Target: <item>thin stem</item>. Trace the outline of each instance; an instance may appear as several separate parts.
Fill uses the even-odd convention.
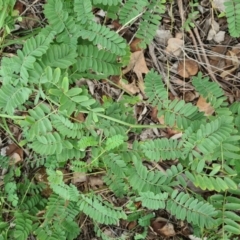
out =
[[[23,116],[13,116],[5,114],[0,114],[0,117],[5,118],[19,120],[23,120],[27,117]]]
[[[133,124],[122,121],[118,119],[114,118],[111,117],[100,113],[94,113],[98,116],[112,121],[115,122],[119,123],[119,124],[127,126],[131,128],[141,128],[139,129],[146,128],[166,128],[166,126],[164,125],[155,124],[153,125],[147,125]],[[80,111],[83,113],[88,113],[92,110],[88,111]]]

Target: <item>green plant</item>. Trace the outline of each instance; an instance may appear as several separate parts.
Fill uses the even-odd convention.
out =
[[[195,27],[195,22],[194,24],[195,20],[199,17],[199,11],[194,9],[197,7],[198,7],[199,4],[198,1],[190,1],[189,5],[191,8],[191,10],[188,15],[187,18],[183,24],[183,29],[187,30],[185,31],[190,31],[191,28]]]
[[[225,7],[225,11],[227,19],[228,24],[229,32],[232,37],[239,37],[240,35],[240,21],[239,17],[240,7],[240,1],[238,0],[229,0],[224,2]]]
[[[0,239],[25,239],[32,235],[40,239],[76,239],[81,231],[77,221],[83,213],[93,220],[95,233],[103,239],[109,239],[102,231],[101,225],[117,224],[122,219],[129,221],[138,220],[138,224],[142,227],[142,232],[132,234],[137,240],[146,238],[148,226],[154,216],[153,210],[164,209],[176,218],[190,223],[194,226],[196,235],[203,236],[210,231],[218,231],[217,239],[240,234],[239,217],[234,210],[239,207],[239,152],[240,128],[239,123],[240,103],[235,103],[229,107],[223,92],[217,84],[211,82],[200,73],[192,81],[193,86],[211,105],[215,110],[215,116],[206,117],[194,106],[181,100],[169,100],[168,93],[159,75],[152,70],[145,76],[145,89],[149,104],[157,107],[159,116],[163,116],[165,125],[140,125],[135,123],[130,102],[125,94],[118,103],[104,97],[101,104],[93,98],[85,86],[79,87],[74,83],[80,78],[103,79],[111,75],[119,74],[129,50],[124,39],[115,32],[95,22],[92,10],[93,6],[101,7],[115,16],[114,7],[121,5],[119,0],[78,0],[72,1],[48,0],[44,7],[44,12],[49,24],[35,36],[28,39],[13,58],[4,57],[1,62],[0,115],[2,122],[13,121],[22,129],[22,139],[19,145],[30,149],[34,158],[28,160],[32,167],[46,167],[47,183],[36,183],[32,175],[25,175],[23,166],[18,167],[10,164],[9,159],[2,157],[0,167],[9,170],[4,177],[4,185],[1,197]],[[129,15],[129,7],[137,1],[127,1],[123,7],[119,9],[119,17],[123,25],[141,15],[137,36],[143,39],[142,44],[148,44],[153,38],[164,7],[164,1],[139,1],[136,10]],[[87,174],[101,170],[105,173],[104,181],[109,189],[118,197],[128,196],[132,201],[126,206],[117,206],[105,200],[96,192],[82,192],[74,185],[65,183],[63,171],[59,170],[67,164],[72,172],[83,172]],[[129,147],[129,133],[139,133],[139,129],[156,127],[163,128],[168,127],[175,128],[183,133],[180,140],[163,138],[154,140],[136,141]],[[173,165],[164,172],[154,169],[150,170],[143,161],[155,162],[172,160],[178,158],[178,165]],[[192,190],[191,184],[203,190],[215,191],[211,197],[205,198]],[[47,186],[53,191],[49,198],[43,197],[42,192]],[[142,208],[137,210],[133,203],[141,200]],[[85,121],[79,121],[76,116],[80,113],[85,115]],[[125,22],[124,16],[130,16]]]

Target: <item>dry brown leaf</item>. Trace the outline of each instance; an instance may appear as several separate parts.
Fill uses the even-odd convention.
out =
[[[131,52],[141,51],[142,50],[139,46],[140,42],[141,44],[141,39],[137,38],[133,38],[135,39],[131,42],[130,47]]]
[[[158,121],[160,124],[164,125],[165,123],[164,117],[163,115],[159,117],[157,115],[158,111],[157,108],[153,108],[151,113],[151,117],[154,121]],[[174,129],[175,128],[166,128],[166,135],[167,133],[166,137],[169,138],[177,134],[182,134],[182,132]]]
[[[215,110],[214,109],[210,104],[211,103],[207,103],[205,98],[204,98],[201,96],[200,96],[197,102],[197,104],[196,104],[199,109],[200,112],[204,112],[206,117],[207,116],[208,116],[213,114]]]
[[[14,10],[18,11],[19,16],[23,11],[24,9],[24,6],[22,2],[18,1],[17,1],[14,6]]]
[[[22,159],[23,157],[23,151],[17,144],[13,143],[9,145],[8,146],[6,149],[6,155],[8,156],[10,156],[14,153],[18,153]]]
[[[184,34],[182,32],[178,32],[175,34],[175,38],[182,39],[183,39]]]
[[[23,160],[19,154],[17,153],[13,153],[10,158],[10,162],[13,164],[16,164],[22,161]]]
[[[164,235],[165,237],[169,237],[177,235],[176,234],[176,232],[175,232],[173,224],[168,221],[167,219],[160,217],[159,217],[155,219],[151,224],[152,227],[155,232],[160,235]]]
[[[176,38],[171,38],[168,40],[168,44],[166,50],[167,52],[174,55],[175,56],[180,56],[182,52],[183,44],[184,46],[184,41],[182,39]]]
[[[166,46],[167,42],[171,37],[172,39],[172,35],[170,30],[160,30],[162,29],[158,30],[157,29],[155,39],[157,43],[162,45]]]
[[[220,43],[224,41],[226,32],[224,31],[220,31],[215,35],[214,40],[215,42]]]
[[[220,61],[224,60],[225,62],[225,56],[223,55],[227,49],[225,46],[218,45],[220,46],[216,46],[211,48],[211,52],[212,52],[210,56],[209,54],[209,59],[211,60]]]
[[[137,221],[131,221],[133,222],[129,222],[128,226],[127,224],[127,229],[130,230],[134,229],[137,225]]]
[[[81,123],[85,121],[85,117],[83,113],[78,113],[77,116],[73,117],[74,122],[76,122]]]
[[[228,0],[214,0],[212,1],[213,5],[213,8],[217,8],[220,12],[225,12],[225,7],[224,3]]]
[[[232,65],[232,61],[230,52],[231,52],[236,56],[237,56],[239,62],[240,58],[240,45],[238,44],[229,51],[228,51],[226,55],[227,57],[225,61],[227,66],[228,66]]]
[[[185,102],[188,102],[186,103],[191,102],[197,97],[196,94],[190,91],[189,91],[185,93],[183,97]]]
[[[178,65],[178,73],[181,77],[186,78],[190,78],[188,77],[193,76],[197,74],[198,70],[198,65],[196,61],[189,59],[185,59],[187,60],[180,61]]]
[[[20,148],[17,144],[13,143],[9,145],[5,148],[5,155],[10,157],[10,165],[16,164],[22,161],[23,161],[23,152],[22,148]]]
[[[19,23],[20,26],[25,29],[31,29],[35,26],[37,25],[40,20],[39,17],[33,14],[29,14],[24,18],[23,18],[22,22]]]
[[[135,81],[129,84],[127,84],[121,79],[118,84],[120,87],[131,94],[133,94],[133,95],[140,92],[139,88],[136,86]]]
[[[90,176],[89,179],[89,184],[92,188],[93,189],[95,190],[103,186],[104,184],[104,183],[101,176]]]
[[[151,119],[155,122],[159,121],[158,120],[157,114],[158,112],[157,107],[153,107],[151,112],[150,113]]]
[[[87,181],[87,177],[86,173],[76,172],[75,173],[74,171],[73,176],[72,180],[71,180],[73,184],[85,182]]]
[[[144,88],[143,75],[141,74],[147,74],[149,71],[148,66],[147,68],[146,62],[145,60],[143,51],[138,51],[133,53],[132,52],[129,64],[123,71],[123,74],[125,74],[131,70],[133,70],[137,76],[138,80],[138,84],[139,88],[144,95]]]
[[[138,51],[131,54],[130,61],[127,67],[123,70],[123,74],[125,74],[132,70],[138,75],[139,73],[142,74],[144,73],[145,74],[149,72],[149,70],[146,64],[144,56],[143,51]]]
[[[230,65],[228,65],[220,75],[222,78],[227,80],[227,78],[226,77],[231,74],[237,69],[239,68],[239,60],[237,55],[235,51],[228,51],[227,55],[231,58],[231,62]],[[229,61],[228,62],[229,64]]]
[[[210,24],[209,24],[211,27],[208,33],[207,40],[212,40],[216,35],[219,31],[220,27],[219,26],[219,22],[218,24],[215,20],[209,19]]]

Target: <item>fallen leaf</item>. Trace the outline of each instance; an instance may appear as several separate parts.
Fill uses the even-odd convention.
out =
[[[215,110],[214,109],[210,104],[211,103],[207,103],[205,98],[204,98],[201,96],[200,96],[197,102],[197,104],[196,104],[199,109],[200,112],[204,112],[205,114],[205,116],[209,116],[213,114]]]
[[[131,42],[130,47],[131,52],[141,51],[142,50],[139,46],[140,42],[141,44],[141,39],[137,38],[133,38],[135,39]]]
[[[141,74],[147,74],[149,71],[148,66],[147,68],[146,62],[145,60],[143,51],[138,51],[133,53],[132,52],[130,59],[129,65],[123,70],[123,74],[125,74],[129,72],[131,70],[133,70],[137,76],[138,80],[138,84],[139,88],[144,95],[144,88],[143,75]]]
[[[214,0],[212,1],[213,5],[213,8],[217,8],[220,12],[225,12],[225,7],[224,3],[228,0]]]
[[[23,152],[22,148],[20,148],[17,144],[13,143],[10,144],[6,147],[1,150],[5,152],[4,154],[5,156],[9,156],[10,158],[10,165],[16,164],[22,161],[23,161]]]
[[[92,188],[93,189],[95,190],[103,186],[104,184],[104,183],[101,176],[90,176],[88,180],[89,180],[89,184]]]
[[[85,118],[84,113],[78,113],[77,115],[73,117],[74,122],[76,122],[81,123],[85,121]]]
[[[150,113],[151,119],[155,122],[159,121],[158,120],[157,114],[158,112],[157,107],[153,107]]]
[[[43,196],[48,197],[52,194],[52,189],[50,188],[49,183],[47,177],[48,177],[46,172],[46,168],[42,167],[38,169],[34,176],[35,180],[39,183],[43,183],[45,184],[45,188],[41,192]]]
[[[209,23],[211,27],[208,33],[207,40],[209,40],[209,41],[213,39],[219,31],[219,27],[220,29],[219,24],[214,20],[211,19],[207,20],[211,23]]]
[[[160,235],[164,235],[165,237],[169,237],[177,235],[176,234],[176,232],[175,232],[173,224],[168,221],[170,220],[160,217],[156,218],[151,224],[152,229],[153,227],[154,232],[155,232]]]
[[[224,79],[226,79],[226,75],[227,76],[231,74],[237,69],[239,68],[239,61],[237,55],[232,51],[228,51],[228,54],[230,54],[232,62],[230,69],[224,69],[224,71],[219,75]]]
[[[14,153],[18,153],[22,159],[23,157],[23,152],[22,148],[20,148],[17,144],[13,143],[9,145],[8,145],[6,149],[6,156],[10,156]]]
[[[223,42],[225,38],[225,33],[227,32],[223,31],[220,31],[215,35],[214,40],[215,42],[219,43]]]
[[[128,226],[127,224],[127,229],[130,230],[134,229],[137,225],[137,221],[131,221],[133,222],[129,222]]]
[[[19,23],[20,26],[25,29],[31,29],[35,26],[37,25],[40,20],[39,17],[33,14],[29,14],[24,18],[23,18],[22,22]]]
[[[221,60],[225,60],[225,56],[223,55],[227,49],[225,46],[216,46],[212,48],[211,49],[211,54],[209,55],[209,59],[212,60],[220,61]]]
[[[24,6],[22,2],[18,1],[17,1],[14,6],[14,10],[18,11],[18,15],[19,15],[23,12]]]
[[[22,161],[22,160],[21,156],[17,153],[13,153],[10,158],[10,162],[14,164],[16,164]]]
[[[188,77],[193,76],[197,74],[198,70],[198,65],[196,61],[189,59],[185,59],[187,60],[180,61],[178,65],[178,73],[181,77],[186,78],[190,78]]]
[[[133,95],[140,92],[139,87],[136,86],[135,81],[131,82],[133,83],[127,84],[121,79],[118,84],[120,87],[131,94],[133,94]]]
[[[75,173],[74,171],[73,176],[72,180],[71,180],[73,184],[85,182],[87,181],[87,177],[86,173],[76,172]]]
[[[184,41],[182,39],[176,38],[170,38],[168,41],[168,46],[167,44],[166,52],[167,52],[174,55],[175,56],[180,56],[182,52],[183,44],[184,46]]]
[[[175,34],[175,38],[182,39],[183,39],[183,33],[182,32],[178,32]]]
[[[230,51],[236,55],[238,59],[239,62],[240,60],[240,44],[235,45],[234,48],[233,46],[231,50],[227,52],[226,56],[226,60],[225,61],[227,66],[233,65],[232,64],[232,58],[230,52]]]
[[[196,99],[197,96],[195,95],[198,95],[190,91],[189,91],[185,93],[183,97],[185,102],[188,102],[186,103],[191,102],[195,99]]]
[[[157,30],[156,34],[155,39],[157,43],[162,45],[165,46],[170,38],[172,38],[172,35],[170,30]]]

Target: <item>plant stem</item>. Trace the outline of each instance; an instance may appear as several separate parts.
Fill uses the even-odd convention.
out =
[[[12,116],[5,114],[0,114],[0,117],[5,118],[19,120],[23,120],[27,117],[23,116]]]
[[[123,125],[127,126],[131,128],[141,128],[139,129],[146,128],[166,128],[166,126],[164,125],[155,124],[153,125],[148,125],[134,124],[128,123],[115,118],[113,118],[109,116],[99,113],[94,113],[99,117],[101,117],[112,121],[120,124]],[[80,111],[83,113],[88,113],[92,110],[88,111]]]

